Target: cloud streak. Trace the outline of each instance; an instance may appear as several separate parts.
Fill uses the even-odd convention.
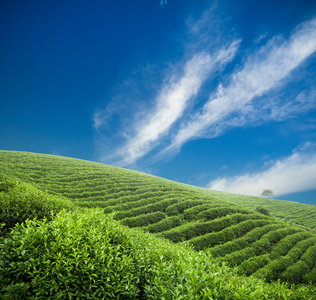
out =
[[[185,143],[193,139],[201,137],[216,137],[222,130],[220,123],[225,124],[225,120],[234,113],[238,113],[247,108],[252,101],[256,100],[273,89],[281,85],[290,74],[297,67],[312,54],[316,51],[316,19],[304,23],[295,30],[287,41],[280,42],[280,38],[274,38],[246,61],[243,68],[231,76],[231,82],[225,87],[219,85],[216,94],[212,93],[200,112],[196,113],[189,122],[183,125],[173,139],[170,146],[165,149],[162,153],[178,151]]]
[[[211,74],[233,59],[237,50],[240,41],[236,40],[227,47],[218,51],[213,55],[203,52],[195,55],[185,64],[184,68],[183,75],[178,78],[173,78],[166,84],[162,88],[156,99],[156,106],[154,110],[137,126],[136,133],[118,153],[124,158],[119,165],[128,165],[143,157],[156,146],[160,139],[164,137],[169,131],[170,127],[182,116],[192,98],[197,95],[202,84]]]
[[[264,171],[256,173],[242,175],[229,178],[220,178],[213,181],[207,186],[208,188],[221,191],[249,195],[260,196],[264,189],[271,189],[276,196],[308,190],[316,188],[316,144],[308,142],[298,149],[293,152],[290,156],[277,161],[269,168]]]
[[[311,87],[286,93],[284,87],[296,77],[294,71],[316,51],[316,19],[305,22],[292,31],[287,40],[277,35],[260,48],[257,43],[266,40],[266,35],[259,36],[260,40],[255,41],[255,50],[250,54],[248,49],[242,49],[241,39],[227,38],[235,33],[225,33],[216,17],[215,8],[211,7],[203,12],[199,20],[188,19],[187,42],[184,46],[185,53],[178,63],[168,68],[169,74],[163,77],[160,69],[145,75],[134,74],[133,78],[125,81],[129,84],[119,86],[117,92],[105,109],[96,111],[93,116],[93,127],[98,135],[98,147],[102,155],[101,161],[125,167],[133,165],[144,158],[149,158],[149,163],[154,163],[179,152],[184,144],[192,140],[202,138],[214,138],[235,127],[254,126],[270,121],[282,121],[315,108],[315,90]],[[156,85],[159,77],[164,79],[161,85]],[[240,57],[244,50],[248,54]],[[233,59],[238,65],[232,66]],[[167,1],[160,1],[165,6]],[[113,127],[115,132],[109,132]],[[103,132],[108,131],[108,135]]]

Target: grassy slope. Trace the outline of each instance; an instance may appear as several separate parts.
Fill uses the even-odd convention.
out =
[[[17,177],[26,182],[35,183],[37,187],[50,193],[67,197],[79,206],[104,208],[106,213],[115,212],[115,219],[130,227],[140,227],[145,230],[175,242],[186,240],[197,249],[206,249],[217,259],[238,266],[239,273],[249,275],[253,273],[259,277],[266,276],[268,280],[281,280],[295,283],[311,281],[315,282],[316,268],[316,234],[312,231],[307,231],[255,212],[251,209],[263,204],[269,208],[271,212],[277,214],[280,202],[288,204],[283,216],[290,220],[294,210],[300,218],[300,223],[306,226],[316,228],[316,210],[315,206],[260,198],[241,196],[207,190],[178,183],[141,173],[81,160],[29,153],[0,151],[0,173]],[[231,203],[235,202],[243,206]]]

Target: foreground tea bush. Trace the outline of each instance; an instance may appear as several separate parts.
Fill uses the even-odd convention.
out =
[[[13,299],[312,299],[316,288],[312,286],[291,286],[290,290],[286,285],[278,283],[268,284],[257,278],[237,276],[237,270],[215,264],[211,257],[204,252],[197,252],[183,244],[174,244],[168,241],[156,238],[140,230],[133,230],[118,224],[112,218],[97,210],[84,212],[70,212],[62,211],[51,222],[28,220],[23,224],[18,224],[7,238],[0,239],[0,299]]]
[[[100,212],[78,213],[61,212],[51,223],[46,220],[41,222],[27,220],[23,225],[17,225],[10,237],[0,242],[0,276],[1,296],[7,299],[27,299],[33,297],[37,299],[70,299],[74,298],[83,299],[114,299],[122,296],[133,299],[138,293],[135,261],[133,248],[130,238],[121,232],[120,228],[109,218],[105,218]]]
[[[23,223],[27,218],[31,219],[35,218],[40,219],[46,218],[51,219],[53,212],[57,212],[63,209],[74,210],[75,207],[70,200],[59,197],[50,195],[35,188],[32,185],[18,182],[12,179],[9,179],[5,177],[0,177],[0,224],[3,224],[2,233],[3,234],[16,225],[16,223]]]

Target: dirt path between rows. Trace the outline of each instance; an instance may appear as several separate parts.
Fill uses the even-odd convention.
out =
[[[316,231],[316,230],[302,225],[296,224],[297,225],[304,228],[309,230]]]

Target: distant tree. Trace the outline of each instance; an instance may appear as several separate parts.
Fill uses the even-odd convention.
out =
[[[273,191],[269,189],[264,189],[261,195],[261,196],[269,198],[270,197],[274,196]]]

